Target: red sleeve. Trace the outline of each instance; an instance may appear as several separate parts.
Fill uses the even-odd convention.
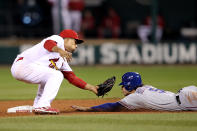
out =
[[[86,82],[79,78],[73,73],[75,72],[69,71],[62,71],[63,74],[65,79],[66,79],[72,84],[80,88],[84,89],[86,84],[88,84]]]
[[[44,48],[51,52],[52,52],[52,48],[55,46],[57,46],[56,42],[52,40],[47,40],[46,42],[45,40],[44,47]]]

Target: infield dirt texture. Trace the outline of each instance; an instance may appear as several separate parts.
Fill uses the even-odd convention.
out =
[[[120,100],[115,98],[113,99],[104,99],[86,100],[55,100],[52,105],[54,107],[59,109],[60,110],[60,114],[58,115],[70,115],[87,114],[124,114],[129,113],[127,114],[134,113],[168,113],[172,113],[174,112],[160,111],[154,111],[144,110],[130,111],[112,112],[81,112],[75,111],[72,107],[71,109],[71,105],[75,105],[84,106],[88,107],[97,105],[102,104],[109,102],[114,102]],[[31,116],[36,115],[33,113],[7,113],[7,109],[11,107],[19,106],[24,105],[32,105],[33,103],[33,101],[31,100],[28,100],[24,101],[1,101],[0,104],[0,117],[7,117],[24,116]],[[188,111],[188,113],[195,113],[197,112]],[[175,113],[177,113],[176,111]],[[181,113],[180,111],[179,113]]]
[[[108,102],[114,102],[120,99],[96,99],[94,100],[56,100],[52,103],[52,107],[57,108],[60,110],[60,115],[64,115],[79,114],[85,114],[85,112],[78,112],[71,108],[71,105],[89,106],[92,106],[102,104]],[[31,100],[25,100],[27,101],[22,100],[20,101],[0,101],[0,117],[18,116],[23,116],[34,115],[34,113],[7,113],[7,109],[11,107],[26,105],[32,105],[33,103],[33,101]],[[95,111],[94,115],[96,113]]]

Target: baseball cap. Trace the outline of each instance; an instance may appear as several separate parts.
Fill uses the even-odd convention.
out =
[[[59,35],[60,36],[63,38],[72,38],[76,40],[76,44],[80,44],[84,42],[83,40],[79,39],[77,32],[73,31],[75,30],[68,29],[64,29],[66,30],[61,31]]]

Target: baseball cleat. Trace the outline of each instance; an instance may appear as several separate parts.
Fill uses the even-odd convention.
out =
[[[49,114],[56,115],[60,113],[61,112],[57,109],[56,109],[49,107],[40,107],[38,108],[34,108],[33,111],[35,114]]]

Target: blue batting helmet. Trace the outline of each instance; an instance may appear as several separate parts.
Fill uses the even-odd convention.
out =
[[[142,86],[142,82],[140,74],[136,72],[129,72],[125,73],[122,77],[122,82],[118,85],[123,85],[128,92],[129,90],[129,92],[135,89],[140,86]]]

